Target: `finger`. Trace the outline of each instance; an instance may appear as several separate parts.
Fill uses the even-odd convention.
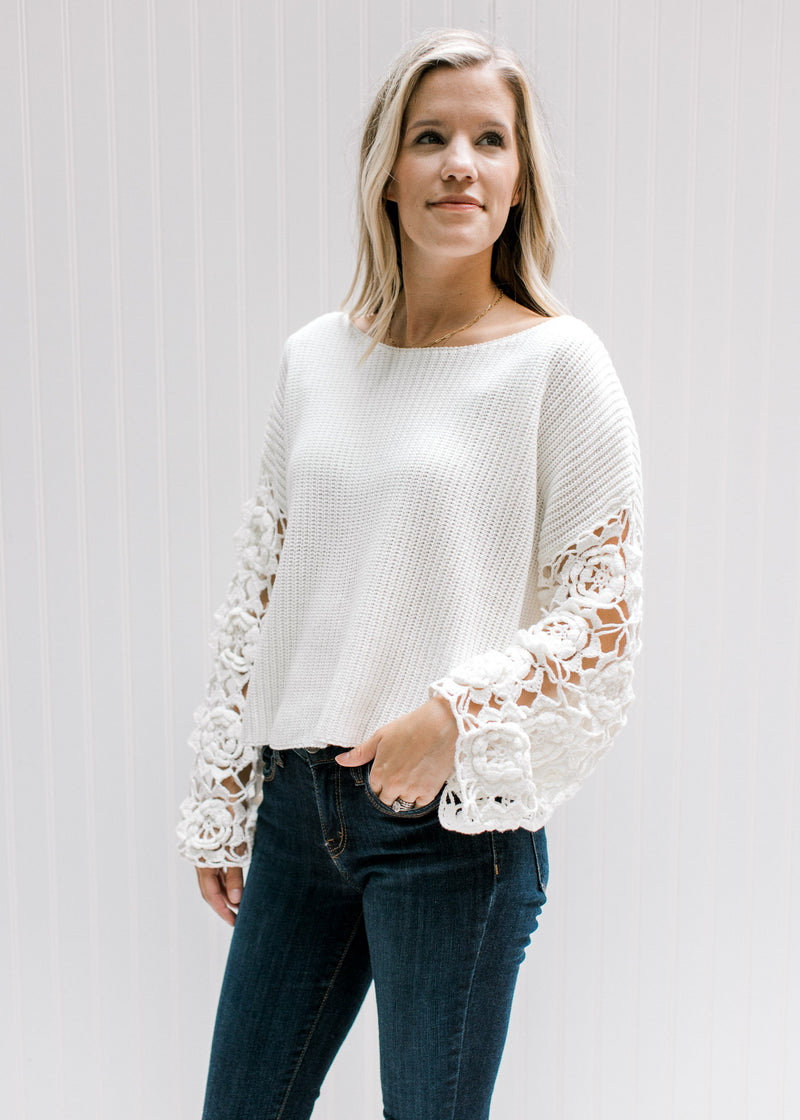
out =
[[[235,913],[229,908],[224,894],[221,889],[215,893],[206,898],[206,900],[214,911],[230,926],[234,926],[236,917]]]
[[[353,767],[365,764],[375,757],[377,747],[377,743],[374,736],[355,747],[343,752],[336,756],[336,761],[341,765],[347,767]]]
[[[404,801],[409,809],[416,806],[418,798],[410,794],[407,796],[401,793],[388,793],[388,786],[386,790],[382,788],[378,790],[373,789],[373,791],[383,805],[392,809],[397,800]]]
[[[231,904],[235,906],[241,901],[243,886],[243,873],[241,867],[229,867],[226,876],[226,890],[228,899]]]
[[[218,915],[228,924],[233,926],[235,922],[235,916],[227,904],[227,899],[223,890],[218,869],[212,868],[197,868],[197,874],[201,892],[205,900]]]

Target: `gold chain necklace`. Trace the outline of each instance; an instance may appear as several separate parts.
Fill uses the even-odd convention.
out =
[[[485,308],[473,317],[470,321],[459,327],[446,333],[430,342],[424,344],[419,348],[429,348],[440,344],[448,340],[455,335],[467,329],[476,323],[497,305],[503,297],[503,291],[498,289],[498,293],[495,299]],[[393,338],[390,329],[387,329],[387,339],[390,345],[394,347],[400,348]]]

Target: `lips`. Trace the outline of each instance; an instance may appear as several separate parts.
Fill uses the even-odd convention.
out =
[[[459,210],[483,209],[483,205],[476,199],[468,195],[451,195],[432,201],[429,205],[436,208]]]

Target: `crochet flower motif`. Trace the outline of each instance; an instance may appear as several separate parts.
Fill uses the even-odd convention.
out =
[[[558,805],[571,798],[592,770],[625,720],[625,714],[633,698],[632,679],[642,607],[641,578],[641,539],[628,510],[622,510],[601,526],[589,532],[542,570],[538,596],[543,618],[528,630],[518,630],[512,645],[471,659],[431,687],[430,694],[447,698],[459,727],[454,774],[445,788],[439,815],[443,825],[464,832],[542,827]]]
[[[213,672],[207,686],[205,702],[195,712],[195,727],[189,742],[196,753],[190,794],[181,805],[181,820],[178,827],[179,851],[195,864],[209,866],[245,865],[249,860],[258,805],[259,757],[257,749],[241,746],[241,721],[245,689],[254,661],[260,621],[263,614],[262,593],[270,589],[277,569],[286,520],[271,488],[262,481],[253,500],[245,506],[243,524],[235,536],[239,563],[225,600],[215,615],[216,629],[210,642],[215,654]]]
[[[464,734],[460,746],[469,759],[476,779],[494,795],[501,793],[505,782],[509,779],[519,781],[531,779],[530,742],[528,735],[521,726],[509,722],[470,730]]]
[[[214,851],[228,847],[234,835],[234,820],[227,800],[220,798],[208,798],[195,804],[188,820],[185,833],[186,841],[192,848],[202,851]]]
[[[477,693],[491,693],[499,700],[503,700],[514,693],[518,674],[524,663],[524,659],[513,651],[509,654],[502,654],[496,651],[489,652],[474,658],[454,671],[452,679],[456,684],[470,688]]]

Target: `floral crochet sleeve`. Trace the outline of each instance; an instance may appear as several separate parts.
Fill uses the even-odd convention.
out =
[[[454,773],[446,786],[439,811],[442,825],[464,832],[542,827],[559,805],[571,798],[593,769],[623,723],[633,697],[632,678],[642,612],[642,530],[640,465],[636,434],[628,405],[604,348],[588,329],[584,345],[556,364],[543,405],[539,426],[537,516],[539,525],[532,568],[540,616],[534,624],[518,631],[504,651],[488,651],[472,658],[430,687],[430,694],[447,699],[458,725]]]
[[[282,414],[285,367],[284,360],[266,433],[255,495],[244,507],[242,524],[235,537],[238,563],[225,599],[214,615],[215,628],[210,641],[214,653],[213,666],[203,703],[196,710],[189,744],[195,752],[190,793],[181,806],[181,817],[177,830],[180,853],[198,866],[243,866],[249,861],[259,796],[260,764],[257,748],[244,748],[241,743],[242,715],[248,682],[255,658],[259,627],[277,571],[287,520],[284,484]]]

